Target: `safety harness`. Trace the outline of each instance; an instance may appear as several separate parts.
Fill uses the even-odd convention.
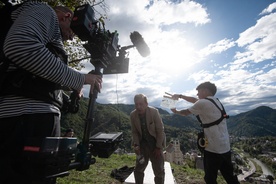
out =
[[[217,99],[221,105],[222,107],[222,111],[219,107],[215,102],[214,100],[209,98],[204,98],[207,100],[208,100],[214,104],[221,112],[221,117],[217,120],[213,122],[207,124],[203,124],[198,114],[196,117],[197,119],[200,123],[202,128],[208,128],[212,126],[217,125],[225,118],[228,119],[229,117],[229,115],[227,115],[223,105],[221,103],[217,97]]]
[[[212,126],[217,125],[222,122],[222,121],[224,118],[228,119],[229,117],[229,115],[227,115],[223,105],[221,103],[217,97],[217,99],[221,105],[222,107],[222,111],[219,107],[215,102],[214,100],[209,98],[204,98],[207,100],[208,100],[214,104],[221,112],[221,117],[217,120],[213,122],[207,124],[203,124],[198,114],[196,117],[198,121],[199,121],[202,128],[202,130],[198,133],[197,144],[199,150],[203,153],[205,148],[208,144],[208,140],[209,139],[205,138],[204,132],[204,128],[208,128]]]

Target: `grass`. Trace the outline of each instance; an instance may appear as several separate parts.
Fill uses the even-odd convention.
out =
[[[133,155],[128,155],[124,154],[124,155],[113,154],[108,158],[96,158],[96,163],[90,166],[89,170],[81,171],[71,170],[69,176],[62,178],[58,178],[57,183],[60,184],[121,184],[121,182],[111,177],[110,175],[113,169],[117,169],[126,166],[130,167],[134,166],[135,162],[135,156]]]
[[[89,170],[81,171],[71,170],[69,176],[61,178],[58,178],[57,183],[60,184],[121,184],[123,183],[111,177],[111,173],[113,169],[117,169],[125,166],[132,167],[135,165],[135,155],[129,155],[125,154],[121,155],[117,154],[113,154],[108,158],[96,158],[96,163],[90,166]],[[183,165],[178,165],[171,163],[171,167],[173,170],[173,174],[177,183],[178,184],[205,184],[203,177],[204,177],[204,171],[200,169],[194,169],[191,163],[187,163]],[[226,184],[226,183],[220,174],[217,181],[220,184]],[[241,183],[244,184],[246,183]]]
[[[177,183],[178,184],[205,184],[204,177],[204,171],[201,169],[197,169],[193,168],[192,163],[188,163],[191,161],[187,161],[184,165],[178,165],[171,163],[171,166],[173,170],[173,174]],[[226,184],[226,183],[220,174],[218,177],[217,182],[220,184]]]
[[[115,179],[110,176],[112,170],[118,168],[125,166],[131,167],[135,165],[135,155],[128,155],[124,154],[124,155],[113,154],[108,158],[96,158],[96,163],[90,166],[89,170],[81,171],[71,170],[69,176],[62,178],[58,178],[58,184],[121,184],[121,182]],[[178,184],[184,183],[186,184],[190,183],[199,184],[204,183],[202,178],[204,174],[202,170],[198,170],[190,168],[185,165],[181,165],[171,164],[172,169],[174,170],[173,173]]]

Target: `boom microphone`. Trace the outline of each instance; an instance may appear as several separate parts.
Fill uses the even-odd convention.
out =
[[[141,56],[146,57],[149,55],[150,55],[150,50],[148,46],[145,42],[143,38],[139,32],[135,31],[134,32],[130,34],[130,37],[131,41],[133,44],[137,49]]]

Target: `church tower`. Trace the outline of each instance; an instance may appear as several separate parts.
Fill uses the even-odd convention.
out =
[[[165,154],[165,160],[171,163],[172,163],[179,164],[177,165],[183,164],[183,154],[180,149],[180,143],[178,139],[174,139],[176,140],[171,140],[171,141],[166,149]]]

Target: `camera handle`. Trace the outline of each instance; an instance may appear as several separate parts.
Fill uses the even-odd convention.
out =
[[[94,87],[93,92],[93,94],[90,94],[89,97],[89,101],[87,113],[85,125],[84,135],[83,138],[83,142],[85,145],[89,145],[89,141],[91,129],[91,126],[94,122],[94,107],[98,94],[98,89]],[[89,72],[90,74],[101,75],[102,77],[102,71],[101,73],[102,68],[101,67],[96,65],[95,68],[95,70],[93,70],[90,72]]]
[[[89,97],[89,101],[87,113],[86,117],[84,133],[82,142],[78,145],[80,152],[77,157],[77,161],[81,163],[80,164],[76,169],[80,171],[88,169],[90,165],[95,163],[96,161],[96,159],[94,158],[90,158],[92,157],[91,153],[89,140],[91,131],[92,124],[94,123],[94,108],[95,104],[98,94],[98,89],[94,87],[93,92],[93,94],[90,94]],[[102,68],[100,65],[99,67],[96,63],[95,68],[95,70],[93,70],[90,72],[88,73],[92,74],[101,75],[102,77],[102,71],[101,73]]]

